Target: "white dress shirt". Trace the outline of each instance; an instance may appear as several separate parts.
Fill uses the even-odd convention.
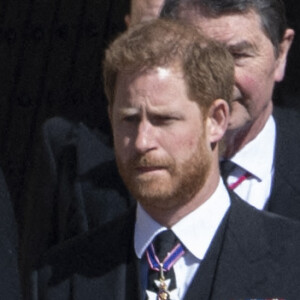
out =
[[[209,199],[198,208],[186,216],[173,226],[171,229],[186,248],[186,253],[173,265],[175,273],[177,289],[175,294],[172,293],[171,300],[178,300],[183,298],[200,264],[204,257],[220,224],[230,205],[230,198],[221,178],[217,188]],[[167,229],[152,219],[138,203],[137,211],[137,215],[135,227],[134,244],[136,254],[140,259],[144,255],[145,251],[156,235]],[[146,288],[148,267],[145,259],[141,274],[143,287]],[[156,300],[156,294],[154,293],[149,296],[150,300]]]
[[[238,165],[229,176],[227,181],[229,185],[235,183],[241,175],[242,176],[247,171],[252,175],[245,180],[234,189],[234,192],[244,200],[258,209],[263,209],[270,195],[274,171],[274,155],[275,149],[276,127],[273,116],[270,116],[262,131],[257,135],[255,139],[250,142],[241,150],[234,155],[230,160]]]

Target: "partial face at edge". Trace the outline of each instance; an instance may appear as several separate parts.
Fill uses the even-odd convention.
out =
[[[259,17],[255,12],[251,11],[245,14],[234,14],[226,15],[215,18],[207,18],[196,13],[192,14],[193,23],[198,26],[210,37],[225,44],[235,59],[235,88],[232,114],[229,124],[229,130],[250,128],[259,131],[272,111],[272,95],[275,82],[283,79],[286,60],[286,56],[292,39],[291,35],[284,41],[287,45],[282,48],[282,52],[278,58],[275,55],[273,46],[262,30]],[[182,18],[191,18],[186,11]]]
[[[149,20],[157,18],[159,15],[161,10],[164,3],[164,0],[132,0],[131,7],[131,11],[130,16],[126,16],[125,19],[127,26],[129,26],[140,23],[140,22]]]

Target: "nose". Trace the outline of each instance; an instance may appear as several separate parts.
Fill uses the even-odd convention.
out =
[[[142,120],[139,125],[137,131],[135,143],[135,147],[138,152],[142,154],[147,152],[155,148],[156,147],[155,142],[155,129],[150,122],[146,120]]]

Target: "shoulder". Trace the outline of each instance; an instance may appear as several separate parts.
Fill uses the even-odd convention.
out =
[[[94,130],[91,129],[81,122],[77,123],[70,121],[61,117],[54,117],[45,121],[42,127],[42,131],[41,133],[43,141],[44,141],[52,148],[54,152],[58,152],[58,151],[66,146],[74,145],[75,146],[79,144],[82,136],[87,136],[91,142],[99,140],[104,144],[108,144],[108,139],[106,135],[101,135],[100,131]]]
[[[244,240],[248,247],[252,247],[257,248],[260,244],[262,248],[266,246],[274,250],[280,248],[291,248],[296,247],[297,251],[300,251],[300,222],[292,220],[267,211],[260,211],[241,200],[234,198],[232,201],[232,206],[229,221],[230,227],[230,231],[234,232],[237,236],[240,234],[239,241]],[[293,249],[292,252],[296,252]]]
[[[45,153],[48,157],[52,157],[56,162],[60,159],[68,160],[72,161],[76,159],[81,172],[86,172],[102,162],[106,162],[114,159],[114,156],[109,135],[103,133],[98,129],[91,129],[81,122],[79,123],[75,123],[60,117],[56,117],[49,119],[43,124],[41,136]]]
[[[278,172],[274,175],[284,176],[289,183],[293,186],[295,190],[298,190],[298,181],[300,177],[300,160],[299,156],[300,146],[300,114],[296,111],[288,109],[280,108],[275,107],[273,115],[275,120],[276,126],[276,137],[275,160],[275,172]]]
[[[290,125],[291,126],[300,125],[300,114],[298,111],[287,108],[277,107],[279,106],[274,106],[273,112],[273,116],[278,127],[279,128],[283,127],[284,128],[288,128],[290,131],[291,129]],[[299,131],[298,134],[300,134]]]
[[[297,299],[300,292],[299,282],[300,274],[299,251],[300,251],[299,224],[288,219],[264,211],[260,211],[241,200],[233,197],[218,264],[218,270],[216,275],[214,299],[222,299],[225,294],[225,298],[230,299],[237,297],[240,299],[249,298],[261,299],[262,295],[269,298],[279,295],[286,299]]]

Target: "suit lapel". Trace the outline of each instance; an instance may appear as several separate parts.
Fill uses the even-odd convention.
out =
[[[274,259],[270,254],[271,252],[268,235],[265,231],[264,220],[264,215],[248,205],[239,199],[233,198],[231,208],[227,229],[225,235],[224,242],[217,269],[215,279],[211,300],[228,299],[233,299],[239,296],[239,298],[250,298],[254,295],[265,296],[270,296],[273,291],[266,288],[271,286],[268,282],[273,280],[278,274],[276,268],[270,272],[270,266],[276,266]]]
[[[269,256],[270,249],[269,248],[268,238],[265,232],[260,212],[246,204],[235,195],[231,195],[232,201],[230,209],[217,232],[204,260],[203,260],[187,293],[184,299],[189,300],[195,299],[208,300],[233,299],[238,295],[246,298],[250,295],[256,294],[265,295],[266,292],[265,287],[268,280],[278,275],[275,270],[271,275],[268,271],[269,265],[274,265],[273,258]]]

